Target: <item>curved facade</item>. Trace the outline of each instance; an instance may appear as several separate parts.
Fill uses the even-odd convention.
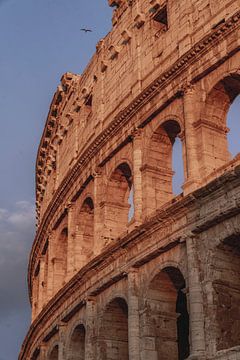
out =
[[[36,167],[37,231],[30,256],[28,276],[29,294],[32,307],[32,323],[21,350],[18,360],[159,360],[207,359],[236,360],[240,355],[240,248],[239,244],[240,224],[240,156],[232,158],[228,150],[227,132],[227,112],[240,91],[240,0],[187,0],[183,2],[172,0],[109,0],[109,5],[114,7],[112,31],[97,44],[95,55],[82,75],[67,73],[63,76],[52,102],[39,148]],[[172,162],[175,139],[181,140],[184,175],[183,192],[176,196],[172,189],[174,173]]]

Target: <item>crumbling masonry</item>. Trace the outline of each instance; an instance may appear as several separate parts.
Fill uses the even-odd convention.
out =
[[[204,359],[233,360],[240,359],[240,162],[238,155],[232,160],[228,150],[226,118],[230,105],[240,92],[240,0],[108,0],[113,9],[113,27],[110,33],[97,44],[95,55],[82,75],[65,74],[53,98],[38,152],[36,170],[36,188],[38,228],[30,257],[28,277],[29,291],[32,307],[32,323],[21,349],[19,360],[162,360]],[[176,137],[181,139],[184,169],[183,193],[175,197],[172,190],[172,150]]]

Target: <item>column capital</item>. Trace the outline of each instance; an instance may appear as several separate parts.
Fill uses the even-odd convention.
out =
[[[100,167],[96,167],[93,171],[92,174],[93,178],[97,178],[102,176],[102,169]]]
[[[196,87],[195,85],[190,82],[185,82],[182,87],[181,90],[181,91],[183,94],[184,95],[190,95],[194,94]]]
[[[74,203],[70,201],[68,202],[67,203],[65,209],[67,212],[68,212],[73,209],[73,207]]]
[[[141,128],[135,127],[131,132],[131,136],[132,140],[139,139],[141,139],[143,133],[143,129]]]
[[[130,268],[126,271],[126,272],[128,276],[132,274],[138,274],[139,270],[140,269],[132,267]]]
[[[92,303],[96,303],[96,297],[92,295],[87,296],[84,300],[85,304]]]

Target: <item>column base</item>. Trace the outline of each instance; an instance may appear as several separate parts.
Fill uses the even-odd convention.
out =
[[[197,354],[192,354],[185,360],[205,360],[207,359],[205,354],[201,353]]]
[[[192,180],[187,180],[183,185],[182,187],[184,195],[187,195],[195,190],[201,186],[201,181],[198,179],[190,179]]]

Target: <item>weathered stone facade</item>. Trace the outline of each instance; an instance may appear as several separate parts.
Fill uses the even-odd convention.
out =
[[[232,102],[240,92],[240,0],[109,0],[109,5],[114,7],[112,31],[98,43],[95,54],[83,75],[65,74],[53,99],[38,152],[36,171],[36,198],[38,227],[30,258],[28,278],[30,299],[32,306],[32,323],[19,355],[19,360],[160,360],[207,359],[240,360],[240,161],[238,156],[231,160],[228,149],[226,116]],[[183,193],[175,197],[172,190],[173,169],[172,164],[172,150],[176,137],[182,141],[184,174]],[[132,195],[134,207],[128,202]]]

